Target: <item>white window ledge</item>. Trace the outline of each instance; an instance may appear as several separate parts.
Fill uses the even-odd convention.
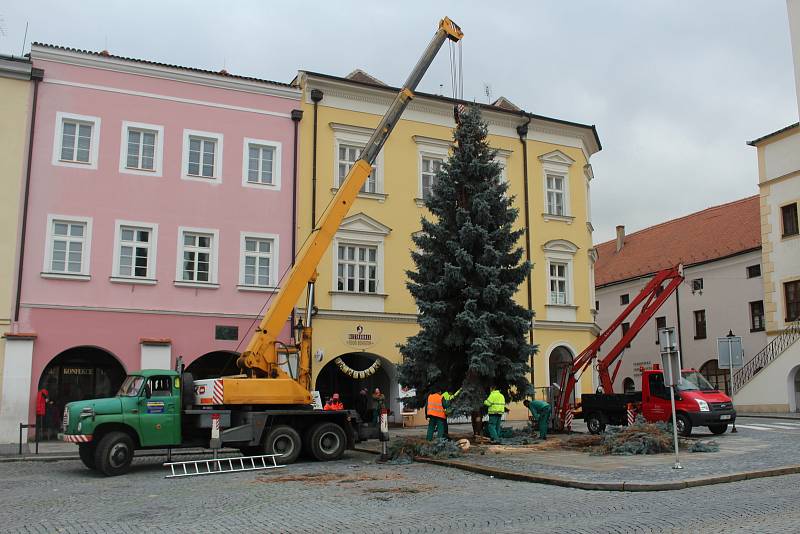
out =
[[[156,279],[127,277],[111,276],[109,278],[110,282],[115,283],[129,284],[152,285],[158,284]]]
[[[217,283],[203,282],[196,282],[180,281],[176,280],[173,284],[177,287],[189,287],[194,288],[213,289],[217,289],[221,286]]]
[[[388,196],[387,194],[383,193],[363,192],[359,192],[357,196],[358,198],[362,198],[367,199],[376,200],[382,203],[385,201]],[[339,188],[333,187],[335,188],[331,188],[331,193],[335,195]]]
[[[425,199],[421,198],[414,198],[414,201],[418,207],[425,207]]]
[[[272,286],[261,286],[241,285],[237,285],[237,289],[240,291],[263,292],[277,292],[279,288]]]
[[[332,290],[328,292],[331,295],[345,295],[361,297],[369,297],[380,298],[384,299],[388,297],[388,294],[378,293],[359,292],[351,291],[344,291]]]
[[[41,272],[41,277],[51,279],[75,280],[80,281],[87,281],[91,280],[91,276],[87,274],[72,274],[68,273],[46,272]]]
[[[578,307],[577,305],[567,304],[558,304],[548,303],[544,305],[547,307],[561,308],[568,309],[577,309]]]
[[[574,216],[559,215],[546,213],[542,213],[543,218],[546,222],[551,221],[556,221],[565,222],[571,225],[575,218]]]

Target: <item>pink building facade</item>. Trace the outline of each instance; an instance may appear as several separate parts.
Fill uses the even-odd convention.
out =
[[[297,128],[300,92],[290,85],[49,46],[34,44],[31,55],[35,67],[45,70],[36,109],[18,319],[9,338],[5,369],[30,378],[18,388],[17,413],[3,415],[0,442],[16,434],[18,422],[35,420],[37,391],[46,388],[52,401],[43,428],[53,436],[64,402],[114,394],[125,373],[141,368],[173,368],[178,355],[199,376],[223,371],[235,374],[235,354],[243,348],[253,323],[291,261]]]

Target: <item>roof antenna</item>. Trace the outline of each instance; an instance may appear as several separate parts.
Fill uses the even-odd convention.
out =
[[[492,95],[492,90],[491,85],[485,82],[484,83],[484,93],[487,98],[487,103],[491,103]]]
[[[28,31],[29,23],[30,22],[26,21],[26,26],[25,30],[24,35],[20,57],[24,56],[24,50],[26,45],[27,39],[27,35]],[[5,28],[1,26],[0,27],[0,35],[6,36],[5,35]]]

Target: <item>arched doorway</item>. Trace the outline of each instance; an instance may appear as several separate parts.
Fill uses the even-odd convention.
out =
[[[793,412],[800,412],[800,366],[797,366],[789,371],[788,379],[789,399],[788,397],[789,410]]]
[[[88,346],[70,348],[60,353],[45,367],[39,380],[37,392],[43,388],[48,389],[49,397],[53,404],[48,406],[41,433],[42,439],[53,439],[59,430],[61,417],[65,404],[73,401],[107,397],[115,395],[126,375],[125,369],[115,356],[100,348]]]
[[[573,361],[573,355],[570,349],[561,344],[552,350],[549,357],[549,385],[556,384],[560,386],[564,371],[572,365]],[[576,391],[573,389],[570,400],[574,405],[576,398]]]
[[[630,377],[626,377],[623,381],[623,392],[626,393],[633,392],[635,389],[635,385],[634,380]]]
[[[213,351],[203,355],[191,362],[185,369],[185,371],[192,374],[194,379],[201,379],[214,378],[226,375],[237,374],[236,360],[239,354],[232,351]]]
[[[358,400],[359,392],[363,389],[367,390],[371,405],[371,397],[374,390],[378,387],[385,397],[386,406],[392,413],[389,418],[396,420],[401,417],[401,408],[397,397],[398,391],[396,372],[395,366],[384,358],[371,353],[359,352],[344,354],[327,363],[320,371],[315,382],[315,389],[319,391],[323,402],[334,393],[339,393],[346,409],[358,409],[359,404]],[[371,421],[374,416],[374,410],[361,415],[366,421]],[[342,360],[346,370],[342,370],[337,362],[338,358]],[[359,377],[357,373],[363,371],[369,372],[369,376]],[[356,376],[351,376],[351,370],[356,372]]]
[[[701,367],[700,372],[709,382],[713,386],[718,390],[723,391],[727,394],[730,394],[730,370],[719,368],[717,359],[712,359],[704,363]]]

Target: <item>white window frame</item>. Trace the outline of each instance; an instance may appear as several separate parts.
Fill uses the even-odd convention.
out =
[[[335,257],[336,272],[334,274],[335,284],[333,288],[335,292],[361,296],[368,295],[381,295],[383,286],[381,274],[381,263],[379,257],[381,252],[377,243],[371,242],[357,242],[350,240],[341,240],[336,242],[336,248],[332,251]],[[350,247],[370,249],[375,249],[375,291],[369,291],[368,287],[369,277],[367,273],[366,281],[366,291],[351,290],[338,288],[338,268],[339,264],[338,251],[340,247]],[[353,260],[344,260],[348,262],[355,263],[357,267],[361,262],[357,258]],[[363,264],[369,267],[370,263],[368,257]],[[354,272],[356,284],[359,278]]]
[[[57,112],[55,121],[54,136],[52,159],[52,164],[57,166],[96,170],[98,165],[99,141],[101,122],[100,117],[76,114],[65,112]],[[90,141],[89,161],[85,163],[72,161],[61,161],[61,153],[63,134],[63,128],[65,120],[92,124],[92,133]]]
[[[276,191],[280,191],[281,187],[282,143],[275,141],[260,139],[248,138],[244,138],[243,145],[242,186],[246,187],[271,190]],[[273,184],[254,183],[248,181],[249,159],[249,151],[250,145],[255,145],[261,147],[269,147],[274,149],[272,174]]]
[[[545,261],[547,290],[546,306],[575,308],[575,304],[574,277],[575,273],[574,266],[574,257],[578,250],[577,246],[570,242],[565,240],[558,239],[549,241],[543,246],[546,262]],[[566,302],[563,304],[554,304],[551,296],[550,279],[550,267],[551,263],[557,263],[566,264]]]
[[[453,145],[451,141],[442,140],[438,139],[415,135],[413,139],[417,145],[418,153],[418,196],[414,199],[419,207],[424,206],[423,182],[422,178],[423,166],[423,158],[434,159],[441,159],[444,163],[449,158]]]
[[[46,278],[77,280],[87,281],[91,279],[90,273],[91,257],[92,227],[93,218],[77,216],[52,214],[47,214],[47,225],[43,266],[41,277]],[[58,272],[52,271],[52,254],[53,250],[52,243],[55,236],[53,231],[55,222],[74,223],[81,223],[85,225],[83,240],[81,263],[81,271],[78,273]]]
[[[122,121],[119,168],[120,173],[135,175],[159,177],[163,177],[163,150],[164,128],[162,125],[149,124],[136,122]],[[135,130],[155,133],[156,137],[154,151],[154,169],[150,170],[137,168],[131,168],[127,167],[128,144],[128,136],[129,130]]]
[[[185,180],[216,184],[222,183],[223,153],[223,142],[224,138],[223,134],[196,130],[183,129],[183,144],[182,163],[181,178]],[[206,177],[191,175],[189,173],[189,156],[190,140],[192,136],[215,141],[215,157],[214,172],[211,177]]]
[[[208,288],[214,289],[219,287],[218,278],[218,272],[219,230],[215,229],[194,227],[186,227],[178,226],[176,273],[174,285],[180,287],[185,287]],[[209,269],[209,282],[189,281],[182,280],[183,270],[183,254],[184,250],[183,239],[185,233],[207,234],[212,236],[211,249],[211,253]]]
[[[505,183],[509,181],[507,171],[510,157],[513,152],[512,150],[505,149],[495,148],[496,155],[495,160],[501,167],[500,178],[501,182]]]
[[[548,216],[552,216],[561,217],[568,216],[568,203],[567,199],[568,185],[568,179],[566,175],[562,173],[550,172],[545,173],[545,209],[544,213]],[[551,211],[550,198],[550,194],[552,192],[556,195],[560,195],[561,199],[562,213],[555,213]],[[561,184],[561,188],[551,188],[550,183],[551,178],[555,184],[560,178]]]
[[[543,218],[547,221],[560,221],[571,224],[575,218],[573,214],[570,190],[570,169],[575,162],[574,160],[559,150],[555,150],[546,154],[539,156],[542,168],[542,180]],[[548,175],[560,176],[563,180],[563,214],[553,214],[548,212]]]
[[[330,123],[330,126],[334,133],[333,154],[333,175],[332,192],[338,191],[339,185],[339,170],[338,166],[339,160],[339,148],[341,144],[359,147],[365,147],[374,130],[373,129],[336,123]],[[375,169],[375,192],[369,192],[367,191],[358,193],[358,197],[378,200],[383,201],[387,196],[384,192],[384,177],[383,172],[384,168],[383,153],[383,148],[379,153],[373,165]]]
[[[277,290],[279,257],[279,235],[275,234],[254,232],[242,231],[240,235],[238,289],[244,291],[273,291]],[[249,285],[245,283],[245,240],[248,238],[266,240],[272,240],[272,248],[269,274],[271,283],[267,286]]]
[[[158,231],[158,223],[153,223],[136,221],[120,220],[116,220],[115,225],[114,249],[112,273],[109,281],[117,283],[127,283],[152,285],[157,283],[156,277],[157,255]],[[150,231],[149,251],[146,277],[140,277],[124,275],[120,274],[120,250],[122,245],[121,232],[123,227],[138,229],[145,229]]]
[[[570,290],[571,266],[568,261],[552,259],[548,259],[547,265],[548,287],[548,304],[559,306],[569,305],[572,300],[572,295]],[[563,281],[564,287],[564,302],[557,302],[553,300],[557,293],[554,293],[552,286],[554,281],[559,282]],[[553,267],[563,267],[564,272],[562,277],[554,276],[552,272]]]

